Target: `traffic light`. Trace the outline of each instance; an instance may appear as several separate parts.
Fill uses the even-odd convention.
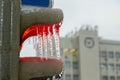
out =
[[[19,69],[20,75],[20,80],[39,80],[56,79],[60,79],[61,77],[62,72],[63,68],[63,63],[61,58],[60,57],[59,40],[59,29],[63,20],[63,13],[61,9],[57,9],[47,8],[45,7],[49,7],[48,3],[46,3],[53,0],[39,0],[41,2],[37,4],[32,4],[33,5],[40,5],[43,7],[38,10],[34,11],[26,12],[25,11],[21,12],[20,21],[20,33],[21,37],[20,44],[20,49],[22,49],[22,45],[24,41],[28,38],[33,36],[37,36],[38,41],[36,39],[36,42],[38,42],[40,52],[41,55],[36,57],[24,57],[20,58],[20,71]],[[52,50],[51,48],[52,44],[53,41],[50,40],[54,40],[55,44],[54,42],[56,49],[55,47],[56,52],[54,52]],[[53,54],[58,56],[55,57],[57,58],[54,58],[49,57],[48,53],[51,54],[52,57],[54,57],[53,56],[52,52],[57,54]],[[22,0],[23,2],[21,3],[26,4],[27,4],[27,1],[31,4],[32,2],[32,0],[30,0],[31,2],[28,1],[28,0]],[[48,48],[49,48],[49,52],[48,52]],[[51,53],[49,53],[50,51]],[[49,44],[49,47],[48,46]]]
[[[45,57],[42,58],[38,57],[25,57],[19,58],[19,56],[21,48],[18,47],[28,38],[32,36],[36,36],[37,35],[41,41],[43,37],[46,38],[46,35],[51,36],[49,35],[55,34],[54,37],[55,37],[54,41],[55,41],[57,47],[59,47],[59,28],[63,19],[63,14],[62,10],[58,9],[53,9],[51,8],[53,4],[53,0],[21,0],[21,2],[20,4],[20,0],[1,0],[0,3],[1,4],[0,7],[1,14],[0,15],[1,20],[0,31],[1,38],[0,43],[1,41],[0,48],[0,80],[41,80],[45,80],[49,78],[60,78],[63,66],[63,62],[62,62],[61,58],[48,58],[48,59]],[[22,4],[23,4],[25,8],[26,5],[33,6],[37,6],[37,10],[27,11],[21,11]],[[51,46],[52,39],[53,38],[49,37],[50,38],[49,42],[49,46]],[[57,54],[58,56],[56,57],[60,57],[58,48],[56,48]],[[40,38],[42,34],[41,35],[41,31],[45,31],[45,32],[42,38]],[[46,41],[43,41],[43,44],[38,44],[41,45],[46,44]],[[50,53],[51,51],[52,53],[52,48],[48,48],[51,49]],[[42,8],[40,8],[38,10],[38,6]],[[54,26],[54,29],[51,29],[51,27],[53,28]],[[45,51],[44,51],[45,53],[47,52]],[[35,5],[34,3],[35,1]]]

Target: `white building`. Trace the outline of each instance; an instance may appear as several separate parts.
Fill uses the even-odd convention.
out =
[[[63,77],[64,80],[120,80],[120,41],[116,41],[104,39],[99,38],[98,32],[97,30],[97,26],[93,28],[89,25],[83,25],[80,30],[71,35],[64,38],[61,38],[61,54],[63,54],[63,58],[65,66],[65,73]]]

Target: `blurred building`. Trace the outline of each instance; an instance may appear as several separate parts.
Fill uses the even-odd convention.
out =
[[[65,67],[64,68],[65,72],[64,70],[63,80],[120,80],[120,41],[116,41],[103,39],[98,36],[98,33],[97,26],[94,26],[94,28],[89,25],[83,25],[80,30],[75,29],[77,30],[74,32],[76,33],[72,32],[64,38],[61,38],[61,53],[65,53],[61,56],[63,56],[64,64]]]

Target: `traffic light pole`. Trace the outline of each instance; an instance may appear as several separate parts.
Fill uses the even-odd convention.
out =
[[[18,0],[1,0],[0,3],[1,4],[3,5],[1,7],[0,5],[0,9],[4,11],[1,11],[0,13],[2,13],[2,15],[0,15],[0,17],[2,17],[0,28],[2,29],[1,32],[2,33],[1,38],[0,54],[0,62],[1,60],[0,67],[0,80],[18,80],[18,67],[19,61],[18,63],[19,55],[19,44],[20,40],[19,42],[20,38],[19,40],[20,34],[20,28],[19,30],[20,26],[20,1]]]
[[[18,76],[19,70],[18,71],[19,65],[19,52],[20,38],[20,0],[11,0],[11,40],[10,44],[11,42],[10,48],[11,46],[10,57],[10,80],[18,80]]]
[[[10,76],[9,70],[10,70],[9,64],[10,58],[10,30],[11,24],[10,26],[11,22],[11,8],[10,10],[11,6],[10,8],[11,5],[9,0],[2,0],[1,3],[2,1],[2,6],[1,7],[3,11],[2,12],[2,16],[1,14],[2,18],[2,22],[1,20],[2,26],[1,24],[2,28],[2,40],[1,51],[0,55],[1,53],[1,75],[0,73],[1,77],[1,80],[8,80]]]

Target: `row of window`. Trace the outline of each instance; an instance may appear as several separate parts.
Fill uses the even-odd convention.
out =
[[[102,79],[100,80],[120,80],[120,77],[111,76],[107,77],[109,76],[102,76]]]
[[[105,71],[106,70],[110,70],[115,71],[113,70],[120,71],[120,64],[107,64],[103,63],[102,65],[101,63],[101,70]]]
[[[79,80],[79,75],[71,75],[73,76],[69,75],[66,75],[65,77],[66,79],[65,80]],[[72,78],[73,78],[74,79],[72,79]]]
[[[75,62],[65,61],[65,67],[68,69],[72,68],[75,69],[79,69],[79,67],[78,62]]]
[[[100,51],[100,57],[105,58],[112,58],[110,59],[115,58],[120,59],[120,52],[116,52],[110,51],[106,52],[108,51]]]

